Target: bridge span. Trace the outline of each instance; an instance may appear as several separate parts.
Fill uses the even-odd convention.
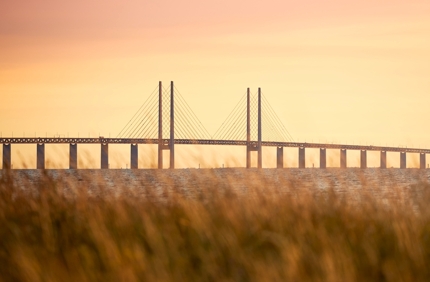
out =
[[[273,109],[261,93],[260,87],[256,96],[252,96],[249,88],[229,116],[213,136],[208,133],[186,102],[179,93],[175,97],[175,88],[172,81],[166,90],[159,81],[158,87],[138,111],[121,131],[117,138],[83,138],[65,137],[27,138],[1,137],[0,142],[3,146],[3,169],[11,168],[11,144],[37,144],[37,169],[45,169],[45,144],[70,144],[69,157],[69,169],[78,169],[77,162],[78,144],[100,144],[101,150],[101,159],[100,168],[109,169],[109,144],[130,144],[130,168],[138,169],[138,144],[158,144],[158,168],[163,169],[163,150],[170,151],[169,168],[175,168],[175,145],[215,145],[246,146],[246,167],[251,168],[251,152],[256,150],[258,154],[257,167],[262,169],[262,147],[276,147],[276,168],[284,168],[283,155],[284,147],[290,147],[298,148],[298,168],[305,168],[305,148],[320,148],[320,168],[326,168],[326,149],[340,149],[340,168],[347,168],[347,150],[360,150],[360,168],[367,168],[367,151],[380,151],[380,168],[387,168],[386,152],[400,152],[400,168],[406,168],[406,153],[418,153],[420,157],[420,169],[426,169],[426,154],[430,154],[430,149],[425,149],[401,147],[387,147],[367,145],[354,145],[294,142]],[[263,140],[263,128],[266,135],[267,140]],[[163,111],[163,107],[167,107],[169,111]],[[167,128],[162,126],[166,123],[170,126]]]

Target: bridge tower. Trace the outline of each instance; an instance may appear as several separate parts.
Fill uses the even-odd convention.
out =
[[[258,151],[257,168],[262,169],[262,130],[261,115],[262,117],[261,108],[261,88],[258,88],[258,115],[257,120],[258,125],[257,143],[251,141],[251,117],[250,96],[250,88],[247,88],[247,130],[246,151],[247,149],[246,158],[246,168],[251,168],[251,151]],[[281,150],[278,150],[278,157],[281,153]],[[278,166],[280,165],[280,161],[278,161]]]
[[[163,139],[163,94],[162,83],[160,80],[159,85],[159,93],[158,97],[159,101],[158,130],[158,169],[163,169],[163,150],[169,150],[170,154],[170,158],[169,169],[175,169],[174,144],[174,139],[175,135],[174,126],[175,119],[174,118],[174,83],[175,82],[171,81],[170,86],[170,135],[168,140]]]

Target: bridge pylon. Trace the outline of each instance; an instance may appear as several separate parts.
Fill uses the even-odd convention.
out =
[[[257,151],[258,153],[257,168],[262,168],[262,124],[261,115],[262,117],[261,108],[261,88],[258,88],[258,122],[257,120],[258,126],[257,143],[251,141],[251,117],[250,94],[250,88],[247,88],[247,138],[246,147],[247,151],[246,156],[246,167],[251,168],[251,151]]]
[[[158,109],[158,169],[163,169],[163,150],[169,150],[170,154],[169,166],[170,170],[175,168],[174,145],[175,141],[174,140],[175,136],[174,125],[175,120],[174,116],[174,83],[175,82],[171,81],[170,86],[170,135],[168,140],[163,139],[163,92],[162,83],[163,82],[159,81]]]

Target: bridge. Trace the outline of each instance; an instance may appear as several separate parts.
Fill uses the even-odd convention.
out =
[[[406,153],[418,153],[420,157],[420,169],[426,169],[426,154],[430,154],[430,149],[409,148],[374,146],[296,142],[292,138],[268,102],[261,93],[261,88],[258,89],[257,95],[252,95],[249,89],[214,135],[210,135],[172,83],[165,89],[160,81],[157,88],[121,131],[116,138],[106,138],[101,136],[97,138],[47,138],[24,138],[4,137],[0,138],[0,142],[3,146],[3,169],[11,169],[11,144],[36,144],[37,150],[37,169],[45,169],[45,144],[69,144],[69,169],[78,169],[77,160],[78,144],[101,144],[101,157],[100,168],[109,169],[109,144],[130,144],[130,169],[138,169],[138,144],[153,144],[158,145],[158,169],[163,169],[163,150],[170,151],[169,169],[175,169],[175,145],[218,145],[241,146],[246,147],[246,167],[251,168],[251,151],[257,151],[257,167],[262,169],[262,147],[276,147],[276,168],[284,168],[283,148],[298,148],[298,168],[305,168],[305,148],[319,148],[320,154],[319,168],[327,168],[327,149],[340,149],[340,168],[347,168],[347,150],[360,150],[360,168],[367,168],[367,151],[380,151],[380,168],[387,168],[387,152],[398,152],[400,156],[400,168],[406,168]],[[266,139],[274,140],[263,140],[263,129],[266,133]],[[166,122],[169,126],[167,131],[163,126]],[[169,111],[163,111],[164,107]]]

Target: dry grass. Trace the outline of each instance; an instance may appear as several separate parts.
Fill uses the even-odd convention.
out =
[[[264,184],[254,185],[250,181],[248,192],[240,195],[230,187],[207,183],[203,192],[189,198],[180,186],[173,192],[159,194],[151,187],[144,187],[145,193],[138,194],[127,187],[117,187],[119,194],[106,190],[96,195],[88,195],[87,182],[76,182],[74,187],[66,187],[46,174],[34,191],[19,189],[12,174],[4,172],[0,181],[0,280],[7,281],[310,281],[428,281],[430,277],[430,228],[429,185],[422,183],[411,190],[410,201],[400,201],[393,197],[389,199],[376,199],[368,189],[355,194],[355,199],[329,189],[324,193],[312,193],[310,189],[300,190],[300,183],[295,183],[289,194],[283,189],[265,189]]]

